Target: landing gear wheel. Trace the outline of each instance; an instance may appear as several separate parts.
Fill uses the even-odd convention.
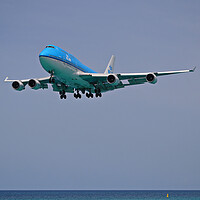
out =
[[[74,93],[74,96],[77,100],[77,98],[81,98],[81,94],[80,94],[78,89],[76,89],[77,93]],[[81,89],[82,93],[84,92],[82,91]]]
[[[60,91],[59,90],[60,98],[61,99],[66,99],[67,97],[64,90]]]
[[[96,88],[95,91],[95,96],[98,97],[102,97],[101,90],[98,88]]]

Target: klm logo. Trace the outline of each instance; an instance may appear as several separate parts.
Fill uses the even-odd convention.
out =
[[[112,73],[112,66],[109,66],[108,73]]]
[[[67,53],[66,55],[66,59],[69,61],[71,61],[71,59],[68,55]]]

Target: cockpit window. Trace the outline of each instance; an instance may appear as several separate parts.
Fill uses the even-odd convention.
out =
[[[55,47],[51,46],[46,46],[46,48],[54,48],[55,50]]]

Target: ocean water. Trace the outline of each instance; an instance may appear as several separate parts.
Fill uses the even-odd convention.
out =
[[[54,191],[50,190],[52,191],[0,191],[0,200],[116,200],[138,200],[162,200],[166,199],[175,200],[194,200],[198,199],[200,200],[200,190],[198,191],[143,191],[119,191],[115,190],[111,191],[77,191]],[[169,197],[166,197],[168,193]]]

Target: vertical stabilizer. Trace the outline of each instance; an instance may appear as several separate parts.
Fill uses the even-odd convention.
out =
[[[105,74],[109,74],[114,72],[114,65],[115,57],[116,56],[112,55],[110,60],[104,73]]]

